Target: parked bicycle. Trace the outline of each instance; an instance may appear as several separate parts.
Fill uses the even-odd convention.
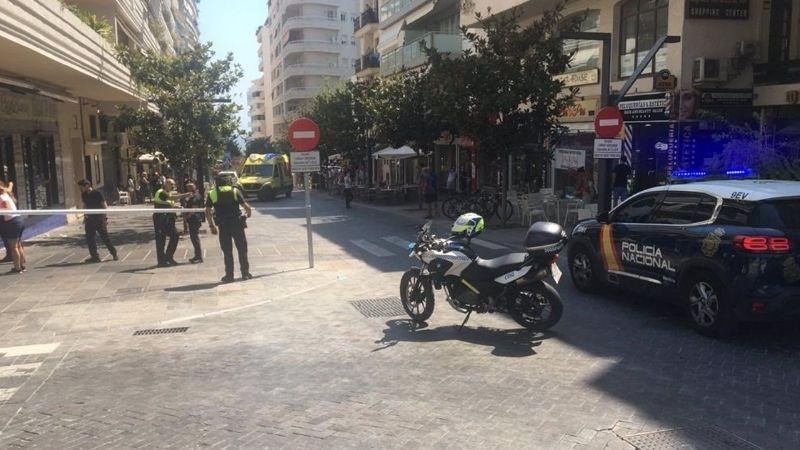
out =
[[[484,188],[476,194],[450,197],[443,202],[441,208],[444,215],[451,220],[463,214],[470,212],[476,213],[482,216],[487,220],[492,217],[503,218],[502,197],[502,193],[496,189]],[[506,200],[505,217],[506,221],[512,218],[514,214],[514,209],[513,205],[510,201]]]

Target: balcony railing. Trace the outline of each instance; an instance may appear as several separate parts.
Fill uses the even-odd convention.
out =
[[[374,9],[368,9],[361,13],[360,17],[356,18],[354,22],[354,32],[358,32],[362,28],[374,23],[377,24],[378,22],[378,15]]]
[[[302,15],[300,16],[295,16],[284,19],[283,24],[284,27],[299,28],[316,28],[339,29],[339,22],[336,18],[320,15]]]
[[[381,75],[389,75],[403,70],[413,68],[427,63],[427,55],[422,47],[433,48],[442,53],[447,53],[460,52],[462,49],[462,35],[453,33],[443,33],[431,32],[425,34],[405,45],[389,52],[383,55],[380,60]]]
[[[340,49],[340,45],[336,42],[320,40],[295,40],[286,42],[284,45],[282,53],[285,54],[292,52],[314,52],[316,51],[321,52],[338,53]]]
[[[403,16],[403,13],[410,11],[428,0],[389,0],[381,5],[380,9],[379,20],[382,22],[386,21],[395,22],[394,18],[398,18]]]
[[[334,64],[294,64],[290,65],[286,65],[283,74],[283,78],[295,76],[315,75],[328,76],[344,77],[351,74],[349,67],[344,67]]]
[[[355,72],[357,73],[369,69],[376,68],[380,67],[380,55],[376,53],[372,52],[365,55],[362,55],[360,59],[355,61]]]
[[[772,85],[796,83],[800,83],[800,60],[792,60],[787,62],[777,63],[758,64],[754,66],[754,85]]]

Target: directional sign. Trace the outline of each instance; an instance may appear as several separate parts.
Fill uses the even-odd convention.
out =
[[[314,173],[320,171],[320,151],[309,151],[307,152],[291,152],[290,156],[291,160],[291,169],[292,173]]]
[[[608,106],[600,109],[595,118],[594,124],[596,132],[599,138],[610,139],[619,135],[623,127],[623,116],[619,109],[613,106]]]
[[[320,130],[318,125],[313,121],[307,118],[298,118],[292,122],[288,130],[288,140],[294,150],[298,152],[305,152],[313,150],[319,142],[320,138]]]
[[[594,144],[594,159],[620,159],[622,156],[622,139],[595,139]]]

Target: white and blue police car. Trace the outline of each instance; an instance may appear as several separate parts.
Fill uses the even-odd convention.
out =
[[[578,290],[590,293],[598,292],[610,285],[626,290],[668,300],[685,308],[694,327],[703,334],[720,337],[732,334],[740,322],[789,319],[800,315],[800,182],[763,180],[721,180],[662,186],[640,192],[598,218],[579,222],[573,230],[568,250],[568,262],[572,280]]]

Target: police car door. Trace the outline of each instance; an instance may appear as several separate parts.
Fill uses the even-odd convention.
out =
[[[610,223],[603,226],[601,230],[601,250],[605,267],[609,276],[609,280],[626,288],[639,289],[647,286],[644,282],[647,272],[645,265],[644,250],[641,246],[641,242],[649,226],[649,219],[663,193],[657,192],[635,196],[624,203],[614,210],[610,218]]]
[[[651,227],[642,237],[641,243],[648,256],[646,274],[655,283],[670,287],[676,284],[676,273],[683,260],[693,257],[699,252],[703,237],[713,230],[706,225],[712,218],[717,205],[717,198],[702,193],[670,190],[666,192],[649,220]]]

